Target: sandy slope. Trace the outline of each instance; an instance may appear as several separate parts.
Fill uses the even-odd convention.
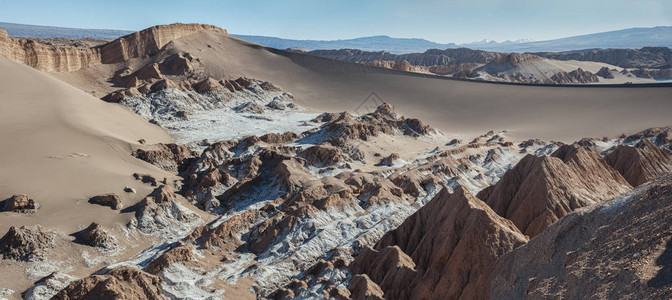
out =
[[[0,232],[6,232],[9,226],[39,223],[49,228],[60,230],[67,235],[75,231],[78,226],[88,224],[94,220],[106,224],[113,224],[126,217],[108,208],[86,203],[87,197],[106,192],[115,192],[123,196],[127,205],[132,204],[132,196],[138,199],[150,190],[135,181],[131,175],[135,172],[149,173],[158,176],[167,176],[163,172],[130,156],[132,145],[142,137],[150,143],[165,142],[171,140],[164,131],[121,107],[103,102],[69,85],[31,68],[0,57],[0,142],[0,201],[16,193],[25,193],[37,200],[41,205],[37,212],[27,217],[14,213],[0,213]],[[127,185],[138,189],[138,195],[125,194],[122,189]]]
[[[202,32],[175,41],[166,45],[166,51],[186,51],[200,59],[205,67],[205,73],[216,78],[231,78],[242,75],[271,82],[294,94],[299,104],[317,111],[347,111],[355,112],[364,99],[374,90],[385,100],[395,105],[401,114],[419,118],[447,132],[476,135],[491,129],[500,130],[507,129],[515,136],[526,138],[538,137],[569,141],[588,136],[613,136],[654,126],[669,125],[669,115],[672,110],[672,88],[666,87],[651,88],[637,87],[536,87],[467,82],[417,76],[381,69],[281,51],[275,51],[221,34],[210,32]],[[72,73],[59,73],[54,75],[87,91],[97,90],[96,95],[114,90],[104,82],[114,74],[95,66]],[[98,83],[90,84],[94,77]]]

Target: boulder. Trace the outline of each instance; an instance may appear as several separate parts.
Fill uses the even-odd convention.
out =
[[[89,199],[89,203],[94,204],[111,207],[114,210],[119,210],[123,208],[123,202],[120,197],[116,194],[112,193],[108,193],[110,194],[105,194],[92,197]]]

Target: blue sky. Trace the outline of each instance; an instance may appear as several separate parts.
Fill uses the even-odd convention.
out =
[[[416,37],[444,43],[451,42],[461,43],[485,39],[504,40],[526,39],[541,40],[634,27],[650,27],[662,25],[672,25],[672,0],[616,0],[602,1],[580,0],[470,0],[437,1],[433,0],[405,1],[401,0],[335,0],[306,0],[266,1],[250,0],[226,1],[122,0],[104,1],[82,0],[39,1],[31,0],[0,0],[0,21],[5,22],[82,28],[97,28],[139,30],[153,25],[180,22],[210,23],[226,29],[231,33],[274,36],[299,39],[340,39],[377,35],[387,35],[395,37]]]

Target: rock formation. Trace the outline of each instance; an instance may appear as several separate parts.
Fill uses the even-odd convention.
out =
[[[179,262],[185,262],[193,260],[192,247],[189,245],[185,245],[174,248],[166,252],[151,262],[145,267],[145,271],[151,274],[157,274],[174,263]]]
[[[123,202],[119,196],[113,193],[109,193],[111,194],[107,194],[95,196],[89,199],[89,203],[94,204],[102,205],[103,206],[107,206],[113,209],[114,210],[119,210],[123,208]]]
[[[602,67],[595,75],[602,77],[606,79],[613,79],[614,77],[611,70],[607,67]]]
[[[46,260],[46,251],[54,246],[56,234],[40,225],[33,226],[23,226],[19,228],[12,226],[9,230],[0,240],[0,254],[2,254],[4,259],[9,259],[29,262]]]
[[[24,194],[18,194],[13,196],[5,201],[3,209],[4,211],[23,212],[32,211],[36,210],[40,205],[33,199]]]
[[[525,243],[526,239],[511,222],[499,216],[484,203],[472,195],[462,187],[458,187],[452,195],[445,188],[425,206],[409,217],[396,229],[385,234],[373,249],[367,248],[362,250],[349,267],[354,274],[365,274],[383,290],[386,299],[399,299],[432,298],[438,295],[450,299],[479,299],[486,298],[491,276],[490,272],[499,256]],[[351,291],[354,296],[357,292],[351,281]]]
[[[664,66],[672,62],[672,49],[665,47],[644,47],[640,49],[592,49],[554,53],[555,52],[535,53],[537,55],[549,58],[561,60],[573,60],[586,61],[601,62],[625,68],[654,68]]]
[[[167,171],[174,172],[178,172],[178,166],[185,164],[188,159],[196,157],[198,153],[189,149],[186,145],[168,144],[158,144],[153,147],[157,149],[138,149],[133,152],[133,156],[159,167]]]
[[[600,158],[591,148],[566,145],[561,147],[550,156],[539,157],[531,155],[527,155],[512,169],[506,172],[497,184],[479,195],[496,212],[501,216],[511,220],[524,234],[532,237],[540,233],[549,225],[558,220],[568,213],[578,208],[620,195],[633,189],[621,175]]]
[[[644,139],[634,146],[620,145],[605,158],[608,164],[621,173],[626,180],[633,186],[637,186],[665,175],[672,173],[672,153],[666,150],[661,149],[648,139]]]
[[[490,293],[491,299],[544,299],[551,298],[566,299],[599,298],[666,299],[672,297],[670,266],[672,232],[668,229],[672,214],[672,178],[667,176],[651,183],[638,187],[633,194],[600,203],[594,206],[571,213],[521,247],[516,249],[500,258],[495,269]]]
[[[97,222],[92,222],[89,226],[75,234],[75,237],[82,243],[89,246],[101,248],[105,250],[113,250],[118,247],[118,240],[107,231],[102,228]]]
[[[142,57],[157,52],[170,41],[206,30],[226,34],[225,30],[211,25],[191,24],[177,24],[155,26],[120,38],[104,45],[92,48],[85,47],[65,46],[42,44],[33,40],[10,38],[4,30],[0,29],[0,54],[10,59],[30,66],[42,71],[51,72],[72,72],[90,66],[118,63],[133,58]]]
[[[111,270],[103,275],[94,275],[75,281],[71,283],[52,298],[56,300],[85,299],[133,299],[162,300],[166,298],[162,295],[161,285],[162,280],[158,277],[144,272],[138,269],[131,267],[121,267]]]
[[[550,78],[554,83],[563,84],[583,84],[588,83],[599,82],[599,78],[594,74],[588,71],[584,71],[583,69],[579,68],[575,70],[568,73],[563,71],[557,73]]]

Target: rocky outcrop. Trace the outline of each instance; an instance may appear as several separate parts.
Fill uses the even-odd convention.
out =
[[[127,266],[114,269],[103,275],[94,275],[75,281],[71,283],[52,298],[56,300],[93,299],[136,299],[159,300],[165,299],[160,285],[163,280],[159,277],[146,273],[136,268]]]
[[[93,247],[100,248],[106,250],[113,250],[119,247],[117,239],[104,229],[97,222],[92,222],[89,226],[82,230],[76,233],[75,236],[80,243]]]
[[[181,262],[187,262],[193,260],[192,247],[191,245],[184,245],[172,249],[166,252],[148,264],[144,269],[145,271],[155,275],[162,271],[174,263]]]
[[[443,50],[437,49],[432,49],[428,50],[423,53],[414,53],[398,55],[383,51],[379,52],[372,52],[353,49],[327,50],[316,50],[308,52],[307,54],[345,61],[351,62],[392,61],[406,61],[414,66],[436,66],[455,65],[467,63],[476,63],[483,64],[488,62],[501,55],[499,53],[463,48],[447,49]]]
[[[108,194],[100,195],[90,198],[88,202],[92,204],[96,204],[104,206],[108,206],[114,210],[120,210],[124,207],[123,202],[120,197],[116,194],[112,193]]]
[[[672,295],[670,272],[672,247],[672,232],[668,229],[672,219],[672,178],[667,176],[654,182],[640,186],[631,194],[600,203],[594,206],[573,212],[532,239],[525,245],[510,252],[499,259],[495,268],[490,294],[492,299],[588,299],[669,299]]]
[[[623,135],[624,139],[624,142],[637,142],[642,139],[650,139],[658,146],[664,147],[668,149],[668,150],[672,150],[672,127],[668,126],[669,127],[657,127],[649,128],[645,130],[629,135]]]
[[[535,53],[537,55],[553,59],[564,60],[573,60],[601,62],[625,68],[655,68],[668,65],[672,62],[672,49],[665,47],[646,47],[639,49],[593,49],[553,53],[555,52]]]
[[[4,56],[11,60],[28,65],[39,70],[49,72],[68,72],[77,70],[92,65],[100,64],[101,60],[100,49],[94,48],[60,45],[54,45],[44,44],[31,39],[10,38],[5,31],[0,28],[0,55]]]
[[[397,153],[391,153],[389,156],[382,158],[378,165],[383,166],[392,166],[394,165],[396,161],[400,160],[400,155]]]
[[[21,212],[25,212],[34,211],[39,207],[39,204],[33,199],[24,194],[17,194],[8,199],[4,202],[3,211]]]
[[[380,287],[374,282],[365,274],[357,274],[359,275],[354,275],[350,281],[349,290],[351,293],[351,299],[356,300],[382,300],[384,294]]]
[[[117,63],[125,61],[132,58],[141,57],[154,53],[158,51],[171,41],[197,33],[204,31],[210,31],[222,34],[228,34],[225,30],[215,26],[200,24],[188,24],[174,23],[176,24],[154,26],[117,39],[101,47],[101,60],[103,64]]]
[[[360,139],[365,141],[380,134],[387,134],[391,135],[398,134],[412,136],[421,136],[429,133],[433,130],[419,119],[407,118],[397,115],[392,105],[385,103],[377,108],[375,112],[358,117],[354,117],[348,113],[334,114],[325,114],[317,117],[314,122],[329,122],[319,130],[312,133],[303,138],[305,141],[309,141],[317,143],[327,142],[335,146],[342,146],[348,141]]]
[[[184,165],[189,159],[197,157],[198,153],[189,149],[186,145],[168,144],[157,144],[152,147],[155,149],[138,149],[133,152],[133,156],[159,167],[167,171],[174,172],[178,172],[180,166]]]
[[[510,220],[525,234],[532,237],[543,231],[546,227],[575,209],[617,196],[633,189],[624,178],[604,161],[590,148],[566,145],[561,147],[550,156],[539,157],[532,155],[527,155],[512,169],[506,172],[494,187],[479,195],[496,212],[501,216]]]
[[[429,299],[440,295],[448,299],[486,299],[491,277],[490,272],[499,256],[525,243],[526,239],[511,222],[498,216],[490,207],[459,186],[452,195],[445,188],[425,206],[409,217],[396,229],[385,234],[376,245],[374,249],[364,248],[348,268],[355,274],[365,274],[383,290],[386,299]]]
[[[613,79],[614,77],[613,73],[612,75],[612,70],[607,67],[602,67],[595,75],[602,77],[606,79]]]
[[[296,133],[290,132],[286,132],[281,134],[279,133],[270,133],[263,135],[259,137],[260,141],[271,144],[279,144],[288,143],[293,141],[299,138],[299,137]]]
[[[411,65],[408,61],[404,60],[396,61],[390,61],[375,60],[371,61],[364,62],[367,65],[391,69],[403,71],[408,72],[421,72],[425,71],[425,68],[418,66]]]
[[[46,260],[46,250],[54,247],[56,237],[56,233],[53,232],[40,225],[24,226],[18,228],[12,225],[9,230],[0,240],[0,254],[2,254],[4,259],[29,262]]]
[[[104,45],[93,48],[43,44],[31,39],[20,39],[10,38],[4,30],[0,29],[0,54],[10,59],[30,66],[42,71],[51,72],[72,72],[90,66],[118,63],[133,58],[143,57],[157,52],[171,41],[203,31],[210,31],[227,34],[225,30],[211,25],[193,24],[177,24],[155,26],[120,38]]]
[[[136,229],[143,233],[166,236],[184,235],[187,231],[200,224],[202,221],[200,217],[192,211],[182,205],[178,199],[178,197],[168,185],[161,185],[137,204],[132,207],[135,211],[135,218],[130,221],[127,226],[132,229]]]
[[[561,84],[583,84],[588,83],[599,82],[599,78],[594,74],[589,71],[585,71],[579,67],[577,70],[572,71],[568,73],[564,71],[559,72],[553,75],[551,79],[554,83]]]
[[[502,55],[495,58],[485,67],[491,69],[494,67],[504,68],[505,69],[514,68],[523,65],[524,63],[538,60],[542,59],[538,56],[534,55],[525,53],[509,53],[511,54]]]
[[[672,153],[666,150],[661,149],[648,139],[644,139],[634,146],[620,145],[605,158],[608,164],[618,171],[633,186],[637,186],[665,175],[672,173]]]

